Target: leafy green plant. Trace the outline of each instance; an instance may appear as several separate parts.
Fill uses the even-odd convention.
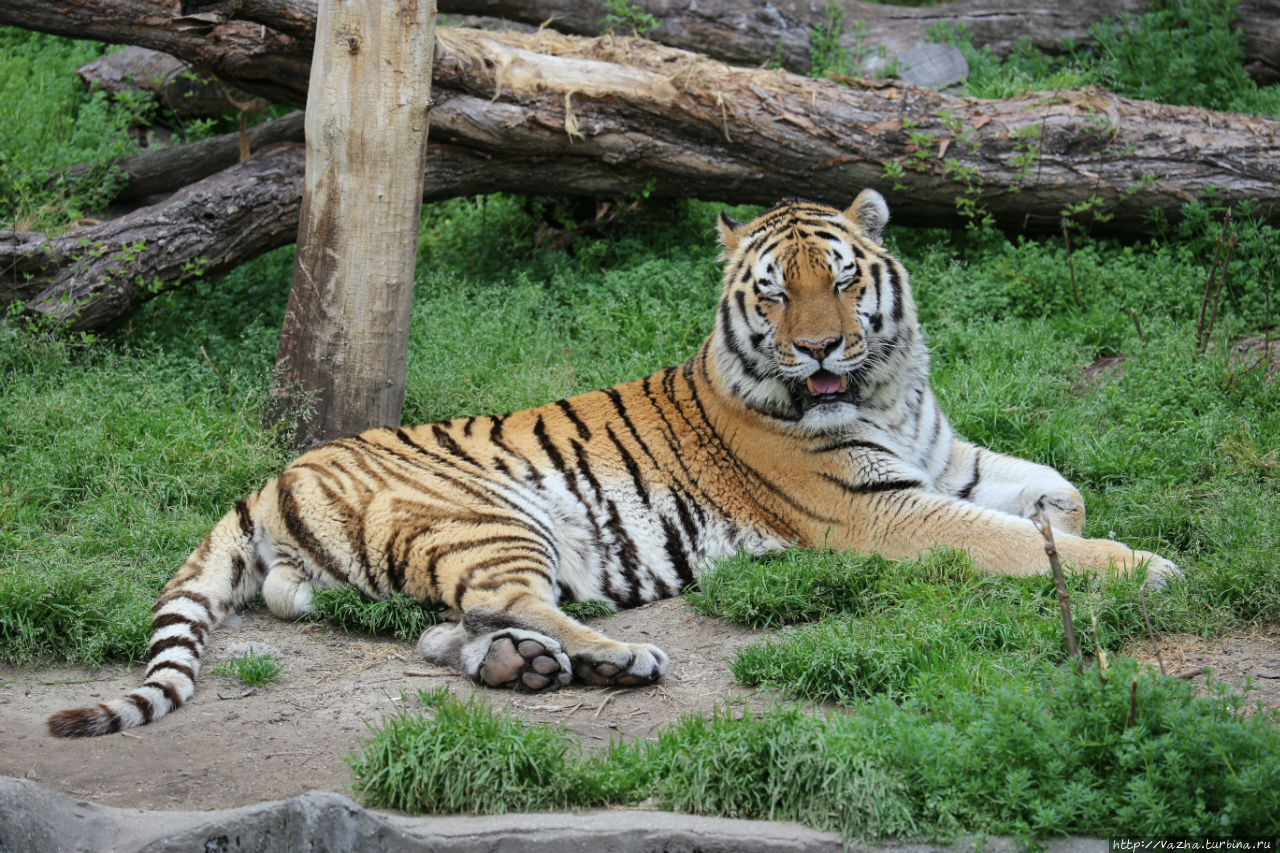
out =
[[[278,680],[285,666],[273,655],[266,653],[260,653],[250,650],[241,655],[229,658],[213,667],[215,674],[235,678],[245,685],[251,687],[265,687]]]
[[[660,19],[645,11],[633,0],[603,0],[602,4],[607,13],[603,20],[608,33],[620,30],[630,30],[635,36],[644,37],[661,25]]]
[[[1260,90],[1245,71],[1239,32],[1233,27],[1238,0],[1164,0],[1152,4],[1151,11],[1137,18],[1108,21],[1095,25],[1092,32],[1097,46],[1098,64],[1094,73],[1099,83],[1117,93],[1158,102],[1200,106],[1217,110],[1242,110],[1280,115],[1280,95],[1274,89]]]
[[[824,20],[810,29],[810,66],[808,74],[813,77],[823,77],[833,74],[851,75],[859,63],[840,43],[844,28],[844,8],[832,0],[827,0]],[[858,22],[856,26],[861,29],[862,23]],[[860,34],[855,31],[855,38]]]
[[[129,95],[110,97],[100,91],[86,91],[73,69],[103,54],[103,44],[76,41],[0,26],[0,51],[6,58],[0,65],[0,222],[24,230],[54,230],[102,205],[115,191],[122,179],[113,162],[137,149],[127,129],[144,117],[144,101]],[[68,173],[70,165],[88,164],[88,171],[77,178]]]

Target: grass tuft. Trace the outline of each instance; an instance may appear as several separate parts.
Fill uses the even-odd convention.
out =
[[[247,686],[254,687],[267,686],[278,680],[285,666],[273,655],[266,653],[260,654],[251,650],[241,655],[233,657],[214,666],[214,673],[226,677],[234,677]]]
[[[608,604],[602,601],[586,600],[588,601],[566,601],[560,603],[560,609],[575,620],[582,622],[603,618],[613,615],[614,609]]]
[[[315,607],[314,616],[322,617],[349,633],[355,631],[377,636],[389,636],[403,641],[415,642],[425,630],[439,622],[438,611],[409,596],[395,594],[383,600],[370,599],[353,587],[344,585],[317,590],[313,599]]]
[[[476,813],[654,803],[660,807],[697,814],[796,821],[858,841],[887,838],[946,840],[958,833],[993,832],[1024,837],[1087,833],[1101,835],[1275,835],[1280,824],[1280,717],[1271,711],[1244,715],[1244,701],[1221,690],[1199,698],[1187,683],[1141,671],[1131,659],[1119,658],[1102,681],[1094,672],[1042,665],[1026,680],[978,696],[960,687],[939,691],[931,708],[877,698],[858,712],[815,716],[796,707],[776,707],[761,714],[686,716],[650,741],[618,741],[599,753],[588,753],[560,727],[511,720],[476,699],[458,703],[444,689],[419,695],[428,712],[406,711],[383,720],[351,763],[357,794],[367,805],[416,813]]]
[[[553,727],[526,724],[491,709],[476,697],[463,703],[451,699],[446,687],[436,691],[419,691],[419,700],[430,712],[404,711],[371,727],[372,735],[357,754],[348,757],[355,794],[370,806],[427,814],[496,814],[563,807],[567,804],[569,736]]]

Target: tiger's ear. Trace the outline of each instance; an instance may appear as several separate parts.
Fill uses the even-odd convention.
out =
[[[718,219],[719,241],[727,253],[736,248],[741,236],[742,223],[730,218],[723,210],[719,214]]]
[[[844,215],[861,228],[866,237],[878,245],[882,242],[883,230],[889,219],[888,206],[879,192],[868,188],[859,193]]]

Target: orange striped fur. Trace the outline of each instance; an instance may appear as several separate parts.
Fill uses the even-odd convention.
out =
[[[1085,511],[1078,491],[1053,469],[974,446],[953,434],[929,387],[928,360],[905,270],[879,243],[888,211],[879,194],[865,190],[847,210],[787,201],[744,225],[721,217],[725,284],[712,334],[688,363],[633,381],[508,415],[471,417],[410,428],[380,428],[310,450],[228,512],[165,587],[157,604],[144,686],[116,701],[55,713],[48,725],[55,736],[94,735],[148,723],[190,698],[210,632],[250,596],[260,591],[274,614],[290,619],[309,611],[314,588],[349,583],[374,598],[398,592],[448,607],[457,619],[426,631],[417,648],[430,661],[456,668],[484,684],[540,691],[579,680],[597,684],[648,684],[667,672],[668,657],[653,644],[615,641],[564,615],[558,601],[599,599],[621,608],[679,594],[707,561],[742,549],[758,554],[796,543],[911,557],[940,545],[968,549],[978,569],[1015,575],[1042,569],[1042,540],[1026,516],[1044,498],[1064,561],[1100,570],[1128,569],[1145,560],[1158,579],[1177,573],[1169,561],[1110,541],[1081,538]]]

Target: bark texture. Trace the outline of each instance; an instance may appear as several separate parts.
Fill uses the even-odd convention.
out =
[[[1040,49],[1055,53],[1065,38],[1087,43],[1093,23],[1122,15],[1141,15],[1150,9],[1150,0],[1078,0],[1067,4],[1036,0],[959,0],[932,7],[893,6],[855,0],[834,0],[843,13],[844,29],[840,44],[852,55],[875,56],[880,45],[895,57],[926,36],[932,25],[963,26],[972,33],[974,46],[989,46],[999,57],[1009,54],[1024,36]],[[645,36],[657,42],[749,66],[777,62],[787,69],[804,72],[810,67],[810,34],[814,27],[826,24],[827,3],[810,0],[775,0],[766,4],[735,0],[631,0],[636,12],[653,16],[660,24]],[[537,25],[549,22],[552,28],[571,34],[598,35],[605,33],[607,12],[598,0],[441,0],[440,12],[497,17]],[[1241,32],[1246,68],[1261,85],[1280,81],[1280,0],[1240,0],[1235,27]],[[302,39],[313,37],[315,0],[185,0],[183,6],[188,12],[255,21]]]
[[[265,102],[227,87],[216,80],[191,74],[187,65],[180,60],[167,54],[146,48],[131,46],[121,51],[107,54],[77,69],[77,74],[85,83],[97,86],[111,94],[126,92],[144,92],[152,96],[159,105],[181,117],[218,117],[240,109],[260,109],[268,106]]]
[[[899,223],[952,227],[965,221],[957,210],[981,206],[1004,228],[1056,231],[1065,210],[1102,232],[1144,234],[1152,206],[1176,220],[1181,204],[1212,186],[1225,204],[1255,199],[1270,222],[1280,224],[1274,199],[1280,173],[1276,120],[1127,100],[1093,90],[1041,93],[1003,101],[982,101],[908,87],[804,78],[782,71],[734,68],[698,55],[630,38],[579,39],[548,32],[524,35],[438,28],[432,137],[486,156],[539,165],[565,194],[651,189],[659,194],[767,204],[790,194],[841,204],[868,184],[885,190]],[[0,21],[97,38],[126,37],[208,68],[247,91],[276,92],[295,104],[307,89],[299,38],[266,25],[207,11],[179,18],[174,0],[56,0],[46,5],[0,0]],[[244,9],[279,8],[272,0],[258,0]]]
[[[169,148],[149,149],[124,159],[119,165],[125,181],[114,200],[123,202],[136,201],[160,194],[168,194],[237,163],[240,159],[241,135],[234,131],[194,142]],[[250,128],[246,134],[250,151],[256,151],[271,143],[286,141],[302,143],[304,136],[304,112],[298,111]],[[68,171],[73,178],[88,173],[88,166],[78,165]]]
[[[427,142],[436,10],[433,0],[321,0],[306,117],[306,170],[294,272],[277,356],[278,395],[287,401],[308,401],[315,414],[301,426],[304,441],[323,442],[379,426],[398,425],[405,392],[410,314]]]
[[[272,248],[295,240],[304,168],[300,146],[283,144],[265,149],[242,163],[183,189],[163,203],[138,210],[116,220],[71,231],[57,237],[0,228],[0,303],[24,300],[28,312],[67,324],[74,331],[109,326],[130,308],[157,291],[200,276],[218,275]]]

